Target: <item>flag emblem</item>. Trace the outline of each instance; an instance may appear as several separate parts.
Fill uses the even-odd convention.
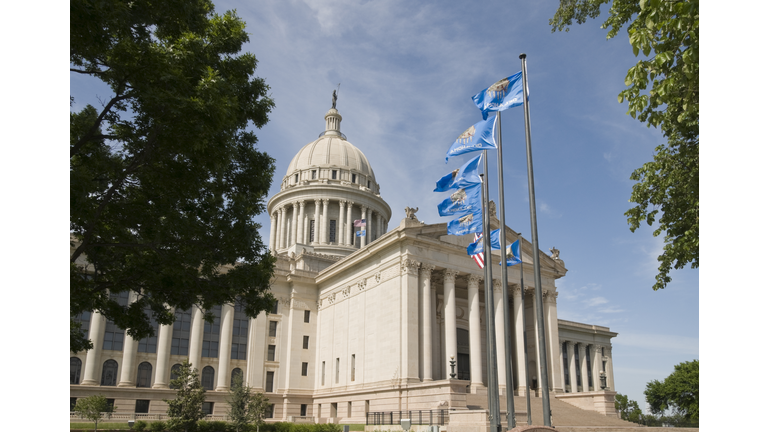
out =
[[[510,82],[508,78],[503,78],[492,85],[486,90],[489,96],[495,99],[503,98],[507,94]]]
[[[451,200],[453,203],[464,204],[467,198],[467,196],[465,188],[461,188],[450,196]]]
[[[461,134],[458,136],[457,141],[463,144],[469,143],[472,139],[472,138],[475,134],[475,127],[473,124],[471,127],[466,130]]]
[[[459,217],[459,222],[460,226],[470,226],[473,221],[473,213],[472,215],[471,213],[467,215],[460,218]]]

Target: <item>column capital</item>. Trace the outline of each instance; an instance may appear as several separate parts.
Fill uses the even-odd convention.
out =
[[[420,273],[425,279],[429,279],[431,276],[433,270],[434,270],[435,266],[434,264],[422,263],[420,267],[421,269]]]
[[[493,288],[494,292],[498,292],[500,293],[502,289],[502,284],[501,280],[497,279],[493,279]]]
[[[298,207],[298,203],[299,202],[295,201],[291,203],[293,208],[294,209],[296,209]]]
[[[321,201],[321,199],[314,199],[314,202],[316,206],[319,206]]]
[[[298,202],[301,208],[304,208],[305,206],[305,200],[299,200]]]
[[[330,199],[322,199],[322,201],[324,205],[325,206],[326,206],[330,203]]]
[[[546,303],[551,303],[556,304],[556,300],[559,293],[555,291],[551,290],[544,290],[543,295],[543,301]]]
[[[347,201],[345,200],[339,200],[340,207],[341,205],[342,207],[345,206],[345,205]]]
[[[443,271],[444,281],[446,283],[455,283],[456,277],[458,276],[459,272],[459,271],[452,269],[447,269]]]
[[[345,201],[351,206],[355,204],[353,201],[349,200]]]
[[[483,278],[479,275],[473,274],[469,274],[467,277],[468,284],[477,286],[479,282]]]
[[[512,289],[513,298],[514,297],[522,297],[521,294],[521,289],[519,285],[514,285]]]
[[[421,263],[417,261],[410,259],[404,258],[401,262],[401,274],[404,275],[408,274],[409,275],[418,275],[418,270]]]

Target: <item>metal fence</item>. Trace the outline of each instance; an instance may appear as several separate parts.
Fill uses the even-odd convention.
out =
[[[412,425],[446,425],[448,422],[448,410],[413,410],[411,411],[372,412],[366,413],[366,425],[399,425],[402,419],[410,419]]]

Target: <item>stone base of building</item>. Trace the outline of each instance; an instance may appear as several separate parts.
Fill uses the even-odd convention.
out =
[[[603,415],[611,417],[619,417],[615,407],[615,396],[618,392],[607,390],[599,391],[557,394],[557,399],[582,409],[591,411],[595,411]]]

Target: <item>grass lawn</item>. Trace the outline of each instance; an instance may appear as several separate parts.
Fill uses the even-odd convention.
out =
[[[364,431],[365,424],[348,424],[350,432],[357,431]],[[341,424],[339,425],[343,427],[346,424]]]
[[[111,422],[99,422],[98,427],[99,430],[110,430],[110,429],[114,430],[118,429],[123,430],[128,430],[130,429],[127,422],[119,422],[115,423]],[[93,422],[87,422],[79,423],[72,422],[70,425],[70,429],[76,429],[93,430],[94,426]]]

